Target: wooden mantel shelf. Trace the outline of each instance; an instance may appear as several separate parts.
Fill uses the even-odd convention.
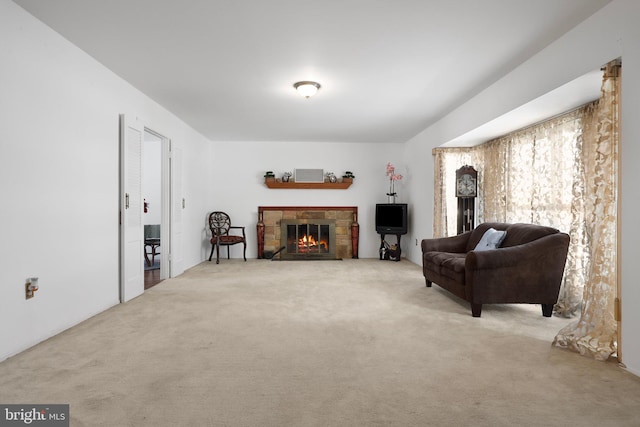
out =
[[[271,189],[346,189],[350,187],[353,182],[339,182],[333,183],[329,182],[319,183],[305,183],[287,182],[265,181],[266,186]]]

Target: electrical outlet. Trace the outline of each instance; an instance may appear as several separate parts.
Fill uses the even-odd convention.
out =
[[[416,237],[415,241],[415,245],[418,246],[418,240]]]

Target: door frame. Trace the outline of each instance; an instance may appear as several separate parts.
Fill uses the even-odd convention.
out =
[[[140,144],[139,151],[143,149],[144,132],[148,132],[161,139],[162,150],[161,181],[162,206],[161,221],[161,235],[163,248],[160,255],[161,263],[160,275],[162,279],[172,277],[171,258],[172,249],[171,228],[172,219],[171,212],[172,195],[171,162],[171,142],[169,138],[158,132],[146,126],[142,120],[132,115],[120,114],[120,124],[119,187],[119,274],[118,291],[120,303],[124,303],[144,293],[144,277],[143,273],[144,253],[144,228],[142,224],[142,211],[143,207],[141,194],[134,196],[129,194],[129,185],[126,181],[130,159],[128,148],[128,132],[129,128],[140,132]],[[140,218],[132,228],[128,226],[128,211],[132,199],[131,208],[139,209]],[[142,170],[142,151],[136,154],[136,161],[140,162],[137,179],[139,183],[141,193]],[[134,270],[140,270],[139,274],[131,275]],[[130,261],[135,259],[135,265]]]
[[[144,126],[144,132],[148,133],[160,139],[161,147],[161,242],[160,265],[160,279],[163,280],[171,277],[171,196],[170,173],[170,152],[171,140],[162,134],[151,128]]]

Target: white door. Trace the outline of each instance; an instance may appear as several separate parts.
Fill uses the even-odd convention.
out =
[[[170,150],[171,142],[167,137],[161,136],[162,142],[161,186],[162,200],[162,211],[161,228],[162,244],[164,247],[161,251],[161,259],[160,278],[163,280],[173,276],[170,275],[170,256],[172,243],[170,234],[171,214],[171,193],[170,186],[171,182],[170,173]]]
[[[170,271],[170,277],[176,277],[184,272],[183,251],[183,212],[186,207],[186,202],[183,195],[182,182],[182,150],[172,144],[170,162],[171,186],[171,204],[172,208],[171,215],[171,248]]]
[[[142,193],[142,145],[144,129],[143,124],[133,117],[120,115],[120,154],[121,158],[120,183],[120,283],[120,302],[128,301],[144,292],[143,259],[143,225],[142,216],[143,212]]]

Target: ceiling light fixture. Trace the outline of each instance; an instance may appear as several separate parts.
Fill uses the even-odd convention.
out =
[[[311,81],[302,81],[294,83],[293,87],[302,95],[307,98],[308,98],[316,94],[321,87],[319,83]]]

